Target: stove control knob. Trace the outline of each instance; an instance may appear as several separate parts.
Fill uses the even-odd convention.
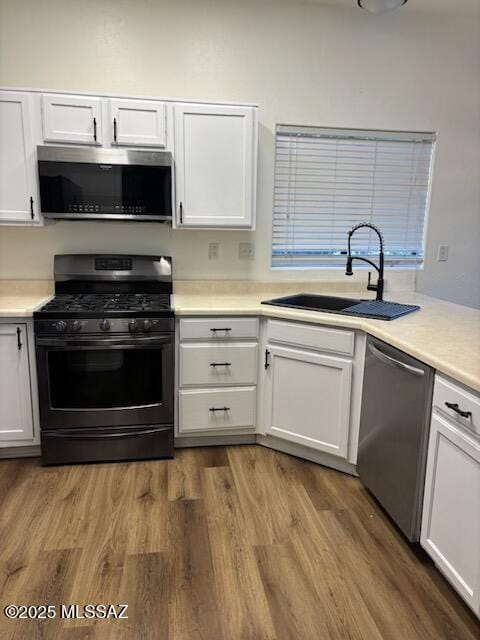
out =
[[[71,329],[75,332],[77,332],[81,330],[82,326],[80,321],[78,320],[74,320],[71,325]]]
[[[103,331],[108,331],[110,328],[110,323],[108,319],[103,319],[100,323],[100,329]]]
[[[130,320],[128,323],[128,328],[130,333],[134,333],[138,331],[138,324],[137,320]]]
[[[54,324],[55,328],[58,333],[62,333],[66,332],[67,328],[67,324],[66,322],[61,320],[62,321],[59,321]]]
[[[143,331],[146,332],[150,331],[152,328],[154,323],[149,319],[147,319],[143,321]]]

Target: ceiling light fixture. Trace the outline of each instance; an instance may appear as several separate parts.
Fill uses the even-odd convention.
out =
[[[398,8],[406,4],[407,0],[357,0],[358,6],[372,13],[380,13]]]

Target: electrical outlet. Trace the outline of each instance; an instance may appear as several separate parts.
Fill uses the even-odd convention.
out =
[[[238,251],[238,255],[239,259],[248,259],[252,260],[255,256],[255,247],[253,243],[241,242],[238,246],[239,250]]]
[[[209,260],[214,260],[218,259],[219,255],[219,243],[209,243],[208,248],[208,256]]]
[[[448,259],[448,255],[449,247],[446,245],[439,245],[438,250],[438,261],[447,261]]]

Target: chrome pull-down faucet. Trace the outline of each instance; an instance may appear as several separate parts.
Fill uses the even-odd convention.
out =
[[[383,301],[384,279],[384,262],[383,239],[382,233],[374,224],[368,223],[360,223],[352,227],[352,228],[348,233],[348,251],[345,276],[353,276],[352,264],[353,260],[361,260],[373,266],[378,272],[377,284],[371,284],[371,272],[368,273],[368,280],[367,289],[371,291],[376,291],[376,300]],[[357,230],[364,227],[369,228],[376,232],[378,236],[380,248],[379,259],[379,266],[370,260],[360,256],[351,256],[351,237]]]

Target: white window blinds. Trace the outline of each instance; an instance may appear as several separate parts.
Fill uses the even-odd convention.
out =
[[[371,222],[380,228],[384,236],[386,261],[397,264],[417,264],[423,262],[424,231],[426,212],[428,204],[432,154],[435,135],[431,133],[406,133],[327,129],[308,127],[277,126],[276,143],[272,247],[272,266],[315,266],[343,264],[341,254],[345,253],[348,229],[360,222]],[[352,238],[352,253],[365,256],[375,255],[378,250],[376,236],[362,229]]]

